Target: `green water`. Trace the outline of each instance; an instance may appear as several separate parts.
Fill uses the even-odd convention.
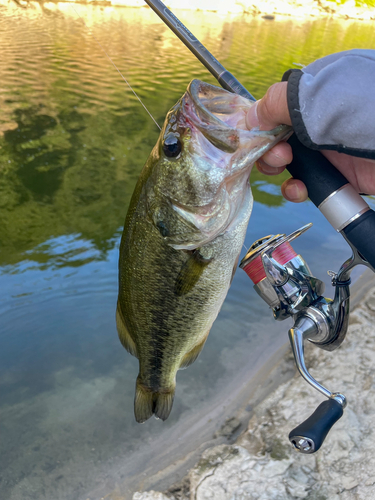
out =
[[[253,291],[244,273],[238,273],[200,359],[190,369],[180,373],[172,416],[164,423],[151,420],[141,427],[134,422],[132,406],[137,361],[124,351],[116,336],[114,317],[117,289],[117,250],[124,217],[137,177],[158,136],[158,130],[94,40],[93,33],[134,88],[159,124],[193,77],[215,83],[210,75],[147,9],[76,6],[79,16],[69,4],[31,3],[25,8],[13,3],[0,4],[0,241],[0,266],[2,295],[0,302],[0,497],[5,500],[32,499],[44,500],[95,499],[114,489],[116,484],[128,494],[127,477],[142,475],[142,460],[157,462],[158,454],[150,445],[162,438],[167,446],[169,433],[178,432],[186,418],[199,421],[202,411],[223,393],[239,371],[238,366],[254,365],[286,340],[286,326],[274,324],[266,307]],[[326,19],[303,21],[286,18],[272,21],[250,17],[219,17],[213,13],[179,11],[178,15],[237,78],[258,98],[295,63],[305,64],[332,52],[353,48],[375,48],[373,23],[338,22]],[[255,204],[245,245],[266,234],[291,231],[310,221],[316,224],[295,246],[318,276],[324,279],[326,269],[336,269],[349,254],[346,245],[309,201],[297,207],[282,200],[279,187],[287,175],[268,178],[254,171],[251,178]],[[189,444],[183,438],[179,445],[182,455]]]

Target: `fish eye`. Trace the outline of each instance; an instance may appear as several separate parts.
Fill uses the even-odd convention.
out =
[[[181,143],[181,142],[176,135],[172,134],[168,134],[165,139],[162,146],[164,154],[168,157],[177,157],[180,153],[182,148]]]
[[[160,233],[161,233],[162,237],[168,237],[169,235],[169,231],[167,225],[162,221],[157,221],[156,226]]]

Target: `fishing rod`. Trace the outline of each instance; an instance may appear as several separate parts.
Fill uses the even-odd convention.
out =
[[[282,320],[291,317],[295,324],[289,331],[289,338],[297,367],[302,377],[315,389],[327,398],[308,419],[290,432],[289,439],[296,449],[302,453],[311,454],[319,449],[332,426],[340,419],[347,404],[344,394],[330,391],[314,379],[305,365],[304,352],[304,341],[308,340],[315,345],[331,352],[341,345],[346,335],[349,321],[350,275],[354,267],[361,264],[375,270],[375,213],[342,174],[318,151],[307,149],[294,134],[288,140],[293,150],[293,161],[286,168],[294,178],[303,181],[307,188],[309,197],[334,228],[341,233],[352,249],[352,255],[341,267],[338,273],[329,272],[336,293],[333,300],[323,297],[324,283],[313,276],[305,260],[294,251],[290,243],[313,225],[308,224],[289,235],[281,234],[267,236],[255,241],[239,265],[253,281],[255,290],[271,308],[275,319]],[[144,0],[162,20],[204,65],[218,81],[223,88],[253,101],[254,97],[247,90],[204,46],[160,0]]]

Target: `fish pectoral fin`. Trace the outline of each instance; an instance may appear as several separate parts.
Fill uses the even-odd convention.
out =
[[[208,335],[208,332],[207,334],[203,340],[190,351],[186,354],[184,356],[180,364],[179,369],[183,369],[186,368],[192,364],[197,359],[201,352],[207,339]]]
[[[124,347],[129,353],[138,358],[137,349],[135,343],[126,327],[120,307],[118,302],[116,313],[116,323],[118,334],[120,341]]]
[[[156,418],[162,419],[163,421],[167,419],[171,411],[174,398],[175,387],[173,387],[168,390],[160,390],[155,392],[145,386],[138,376],[136,383],[136,391],[134,403],[134,412],[137,423],[143,423],[147,420],[154,414]]]
[[[201,253],[199,248],[192,251],[188,251],[189,256],[185,263],[182,266],[180,272],[177,277],[175,285],[175,291],[176,295],[181,296],[186,294],[192,290],[198,281],[202,274],[205,268],[213,259],[209,257],[206,257]]]

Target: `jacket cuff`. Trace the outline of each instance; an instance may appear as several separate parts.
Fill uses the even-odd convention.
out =
[[[282,81],[288,81],[287,92],[287,101],[289,113],[291,118],[292,126],[297,137],[302,144],[307,147],[314,150],[333,150],[356,157],[371,159],[375,159],[375,150],[348,147],[342,144],[317,144],[311,139],[304,122],[299,99],[299,89],[300,81],[305,72],[299,69],[290,69],[283,74]]]
[[[318,147],[311,139],[306,129],[300,109],[299,96],[299,86],[300,80],[303,75],[302,71],[298,69],[290,70],[283,75],[287,77],[288,84],[287,91],[287,102],[293,128],[296,135],[300,142],[307,147],[313,149],[318,149]]]

